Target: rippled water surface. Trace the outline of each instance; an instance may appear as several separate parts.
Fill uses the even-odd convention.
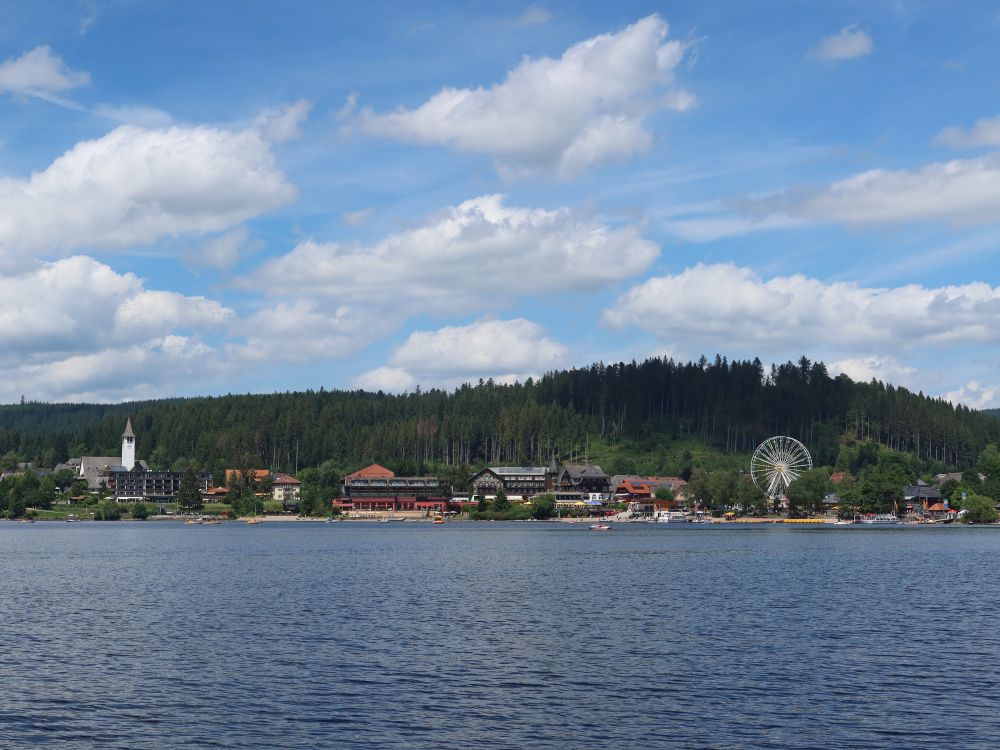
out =
[[[936,748],[1000,748],[1000,589],[997,584],[1000,528],[617,527],[612,533],[590,533],[584,524],[228,524],[204,527],[149,523],[0,524],[0,745],[123,748]]]

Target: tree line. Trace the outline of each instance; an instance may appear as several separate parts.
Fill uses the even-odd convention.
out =
[[[748,455],[763,439],[779,433],[795,437],[807,445],[817,465],[835,466],[845,440],[868,442],[911,455],[924,471],[972,468],[986,445],[1000,441],[1000,421],[996,417],[878,381],[858,383],[845,376],[832,377],[823,364],[805,358],[767,368],[758,360],[731,360],[718,356],[687,363],[660,358],[555,371],[521,383],[503,384],[488,380],[449,391],[433,389],[401,394],[330,390],[172,399],[110,404],[52,404],[29,401],[0,407],[0,462],[7,466],[24,460],[49,467],[74,455],[117,455],[126,417],[130,417],[138,437],[137,455],[153,468],[185,470],[190,463],[217,474],[231,467],[258,467],[298,474],[304,468],[322,469],[324,487],[330,484],[330,475],[378,461],[404,475],[433,471],[461,479],[469,467],[487,464],[546,465],[553,454],[564,460],[642,453],[651,456],[648,472],[676,473],[685,469],[659,449],[680,442],[704,444],[723,456]],[[628,463],[609,457],[605,469],[611,474]]]

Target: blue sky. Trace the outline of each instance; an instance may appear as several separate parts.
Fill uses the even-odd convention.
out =
[[[90,0],[0,2],[0,400],[101,400],[313,388],[377,388],[399,391],[487,378],[520,379],[558,368],[658,355],[754,357],[769,363],[807,355],[859,380],[874,377],[976,407],[1000,406],[998,254],[1000,219],[1000,14],[993,3],[869,0],[863,2],[365,3]]]

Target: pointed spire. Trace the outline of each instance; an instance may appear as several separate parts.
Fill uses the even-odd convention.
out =
[[[135,438],[135,434],[132,427],[130,417],[129,417],[124,431],[122,437],[125,438]]]

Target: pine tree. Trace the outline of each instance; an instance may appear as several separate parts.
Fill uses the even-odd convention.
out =
[[[201,510],[203,506],[199,481],[196,470],[192,462],[187,468],[182,476],[177,495],[177,500],[180,507],[185,510],[190,511],[194,511]]]

